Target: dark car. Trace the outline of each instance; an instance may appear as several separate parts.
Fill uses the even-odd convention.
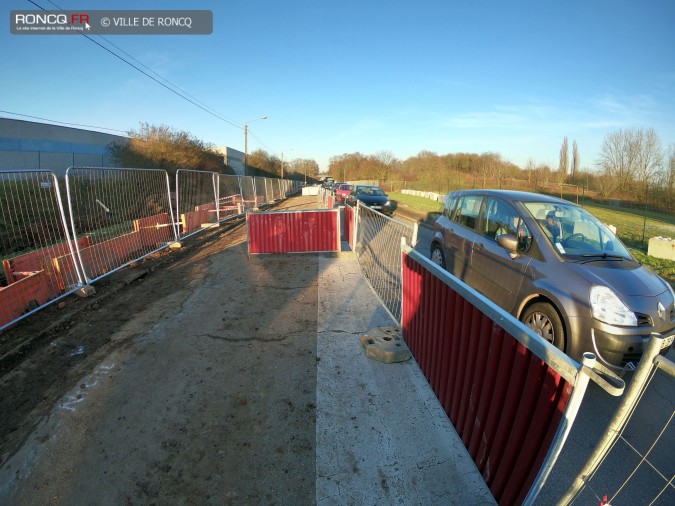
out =
[[[431,247],[431,259],[502,307],[573,358],[580,360],[584,352],[591,351],[607,365],[620,368],[631,362],[637,362],[651,333],[656,332],[672,339],[675,334],[675,293],[667,282],[639,263],[608,227],[583,208],[561,199],[531,193],[494,190],[465,190],[446,195],[444,212],[435,223]]]
[[[357,201],[361,201],[361,204],[387,215],[393,215],[396,207],[396,204],[390,200],[386,193],[379,186],[358,185],[353,187],[346,199],[346,203],[352,206],[355,206]]]

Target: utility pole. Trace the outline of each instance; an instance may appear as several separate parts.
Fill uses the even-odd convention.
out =
[[[255,119],[244,123],[244,141],[245,147],[244,145],[245,150],[244,155],[244,176],[248,175],[247,155],[248,153],[248,123],[259,120],[266,120],[268,116],[264,116]]]

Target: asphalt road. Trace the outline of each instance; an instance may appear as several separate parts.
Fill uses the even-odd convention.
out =
[[[616,494],[612,504],[629,504],[633,505],[650,504],[665,489],[664,493],[652,504],[663,505],[675,505],[675,488],[673,484],[675,473],[675,423],[672,418],[675,413],[675,379],[662,372],[658,372],[653,379],[624,431],[622,439],[617,443],[592,480],[590,485],[574,504],[597,504],[605,494],[611,499]],[[555,504],[574,480],[605,431],[621,400],[608,394],[595,384],[591,383],[564,448],[537,502],[544,505]],[[433,229],[426,225],[420,225],[417,244],[415,249],[428,256]],[[419,217],[400,208],[396,219],[412,222],[419,221]],[[675,350],[671,349],[666,357],[675,363]],[[650,452],[645,462],[639,465],[641,458],[638,452],[642,455]],[[628,386],[632,377],[630,373],[623,378]]]

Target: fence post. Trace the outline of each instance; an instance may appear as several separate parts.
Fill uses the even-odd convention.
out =
[[[630,417],[648,384],[652,372],[655,366],[654,362],[664,344],[664,340],[661,335],[653,333],[650,338],[635,372],[633,379],[623,399],[604,433],[602,438],[568,490],[558,503],[558,506],[571,505],[593,476],[604,459],[624,430]]]

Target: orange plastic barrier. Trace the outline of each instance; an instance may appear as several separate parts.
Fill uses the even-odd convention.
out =
[[[174,239],[172,228],[168,213],[160,214],[134,220],[134,231],[140,233],[139,241],[142,246],[154,249],[161,243],[170,241]]]
[[[0,287],[0,326],[4,326],[27,312],[40,306],[51,300],[48,285],[48,277],[45,272],[41,270],[28,275],[6,287]]]

